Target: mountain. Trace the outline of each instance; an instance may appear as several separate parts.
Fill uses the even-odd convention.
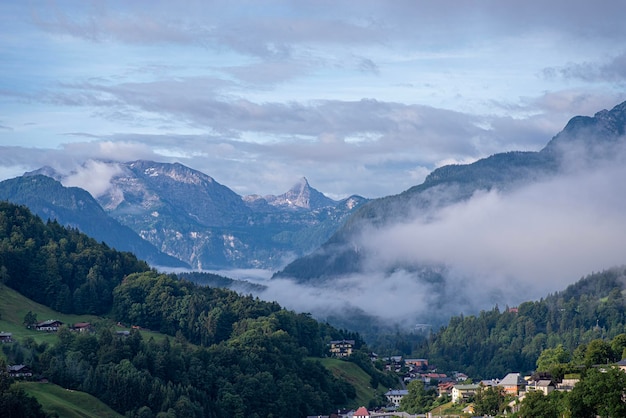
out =
[[[293,186],[288,192],[277,196],[266,196],[265,199],[269,205],[284,208],[299,208],[313,210],[318,210],[327,207],[335,206],[337,202],[327,197],[310,186],[306,178],[304,176],[300,181]]]
[[[367,200],[356,195],[336,202],[313,188],[304,177],[286,193],[276,196],[241,196],[207,175],[178,163],[161,163],[149,161],[135,161],[126,163],[101,163],[111,165],[116,173],[110,180],[110,187],[95,198],[106,214],[133,231],[160,251],[196,268],[205,269],[244,268],[280,268],[288,261],[315,249],[330,237],[350,213]],[[44,167],[33,173],[49,175],[62,182],[64,177],[50,168]],[[53,194],[43,194],[53,199]]]
[[[189,267],[186,263],[159,251],[151,244],[140,237],[133,231],[109,216],[89,193],[82,189],[75,187],[65,187],[59,182],[50,177],[44,175],[28,173],[24,176],[0,182],[0,200],[5,200],[17,204],[24,205],[44,220],[51,219],[57,220],[60,224],[76,228],[99,241],[104,242],[118,250],[132,252],[142,259],[153,265],[172,267]],[[47,174],[55,174],[48,170]]]
[[[550,140],[542,150],[537,152],[511,152],[496,154],[467,165],[449,165],[434,170],[422,184],[414,186],[400,194],[373,200],[360,207],[330,239],[314,252],[290,263],[274,277],[290,277],[302,282],[316,282],[330,280],[345,275],[365,272],[365,266],[373,254],[364,249],[360,242],[362,232],[374,229],[382,229],[416,219],[427,221],[436,217],[442,209],[463,201],[467,201],[478,193],[485,193],[495,189],[506,194],[527,185],[550,179],[560,174],[600,164],[608,158],[616,158],[623,153],[626,124],[626,102],[616,106],[611,110],[602,110],[592,117],[578,116],[571,119],[562,131]],[[417,280],[442,284],[441,266],[432,266],[425,262],[415,261],[403,265],[387,266],[387,274],[399,269],[414,272]],[[416,254],[414,258],[419,260],[420,255]]]

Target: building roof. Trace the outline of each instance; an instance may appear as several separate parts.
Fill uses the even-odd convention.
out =
[[[617,363],[618,366],[626,366],[626,359],[623,359],[618,362]]]
[[[480,386],[479,384],[466,384],[464,385],[454,385],[453,389],[454,388],[458,390],[478,390]]]
[[[332,344],[350,344],[354,345],[355,344],[355,340],[347,340],[343,339],[345,340],[334,340],[329,342]]]
[[[552,385],[552,381],[550,380],[541,380],[537,382],[536,386],[539,387],[548,387]]]
[[[58,320],[54,320],[50,319],[52,320],[48,320],[38,323],[37,326],[40,327],[52,325],[57,323],[62,324],[64,324],[60,321]]]
[[[503,386],[517,386],[523,384],[524,384],[523,378],[522,378],[520,373],[509,373],[500,381],[500,385]]]
[[[360,406],[353,415],[353,417],[369,417],[370,415],[369,411],[363,406]]]
[[[491,386],[496,386],[500,384],[500,380],[498,379],[490,379],[486,380],[482,380],[480,383],[484,386],[490,387]]]
[[[404,396],[408,395],[408,390],[390,390],[384,394],[387,396]]]

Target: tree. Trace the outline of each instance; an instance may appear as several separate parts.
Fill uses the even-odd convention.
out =
[[[542,391],[529,391],[525,396],[520,409],[519,414],[519,418],[558,418],[559,414],[557,406],[549,396],[545,396]]]
[[[562,344],[560,344],[554,348],[549,348],[542,351],[536,363],[537,371],[550,371],[553,366],[569,362],[571,357],[569,352],[565,350]]]
[[[584,358],[585,365],[589,366],[601,364],[607,364],[612,361],[613,356],[613,352],[610,344],[602,339],[597,339],[590,342],[587,347]]]
[[[504,411],[506,406],[504,389],[498,386],[492,386],[485,388],[484,386],[480,386],[479,390],[474,394],[474,403],[475,413],[479,415],[490,415],[494,416]]]
[[[33,311],[29,311],[25,316],[23,322],[24,326],[26,326],[26,328],[30,329],[34,328],[37,324],[38,322],[37,318],[37,314],[32,312]]]
[[[434,399],[434,393],[426,390],[423,382],[419,380],[412,380],[407,386],[408,394],[402,398],[400,405],[400,410],[413,414],[419,414],[426,411]]]
[[[587,371],[584,377],[574,388],[569,397],[572,416],[583,417],[594,417],[598,415],[604,418],[626,417],[626,402],[623,395],[626,390],[626,374],[616,367],[607,367],[605,368],[592,368]]]
[[[626,334],[620,334],[615,336],[611,342],[611,348],[613,352],[613,358],[618,361],[624,358],[624,353],[626,349]]]

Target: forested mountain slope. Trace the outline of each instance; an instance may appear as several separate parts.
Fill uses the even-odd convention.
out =
[[[0,270],[3,282],[46,305],[77,313],[92,312],[108,316],[112,321],[159,331],[171,336],[158,341],[144,339],[139,331],[132,331],[128,337],[116,335],[108,325],[99,324],[95,334],[76,334],[62,327],[55,345],[30,340],[6,345],[3,351],[10,361],[27,362],[35,372],[66,388],[81,390],[96,396],[118,412],[130,416],[152,416],[162,412],[179,416],[202,417],[295,417],[327,413],[350,403],[357,394],[350,384],[334,377],[317,359],[327,352],[327,343],[332,339],[355,339],[357,350],[364,344],[359,336],[319,323],[306,314],[298,314],[283,309],[276,303],[266,302],[228,290],[203,287],[151,270],[131,254],[114,251],[74,230],[64,228],[55,222],[44,223],[24,207],[0,203]],[[370,364],[369,373],[379,374]]]
[[[626,287],[626,267],[620,267],[589,275],[561,291],[534,302],[525,302],[514,308],[500,307],[474,315],[452,317],[448,324],[435,333],[412,354],[429,358],[430,362],[446,370],[460,370],[476,378],[499,378],[510,372],[531,372],[535,369],[537,360],[543,350],[561,345],[571,353],[578,349],[583,351],[588,343],[596,339],[611,339],[626,332],[626,301],[624,294]]]
[[[0,182],[0,200],[5,200],[15,204],[24,205],[44,220],[55,220],[62,225],[76,228],[87,235],[120,251],[130,251],[152,265],[174,267],[188,267],[188,265],[180,260],[161,252],[150,243],[144,240],[131,229],[121,224],[107,214],[87,191],[77,187],[65,187],[59,182],[48,176],[32,174],[7,180]]]

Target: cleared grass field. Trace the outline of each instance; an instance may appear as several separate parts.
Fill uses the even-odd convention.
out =
[[[377,388],[372,388],[370,384],[370,377],[365,371],[355,364],[347,361],[331,358],[325,358],[320,361],[334,376],[343,378],[355,387],[357,396],[353,405],[346,405],[350,407],[368,406],[369,401],[377,396],[381,393],[385,393],[388,389],[381,386]]]
[[[71,315],[61,314],[45,306],[31,300],[4,285],[0,284],[0,331],[12,332],[14,339],[21,339],[25,337],[32,337],[39,343],[46,341],[52,343],[56,338],[54,333],[49,333],[27,329],[23,324],[24,317],[30,311],[36,314],[38,321],[44,321],[50,319],[56,319],[68,324],[73,324],[79,322],[90,322],[92,323],[101,319],[96,316],[90,315]]]
[[[16,385],[24,389],[29,395],[36,398],[43,408],[46,413],[56,413],[59,417],[70,418],[121,418],[122,416],[114,411],[95,397],[82,392],[68,390],[56,385],[49,383],[27,382],[21,382]]]

